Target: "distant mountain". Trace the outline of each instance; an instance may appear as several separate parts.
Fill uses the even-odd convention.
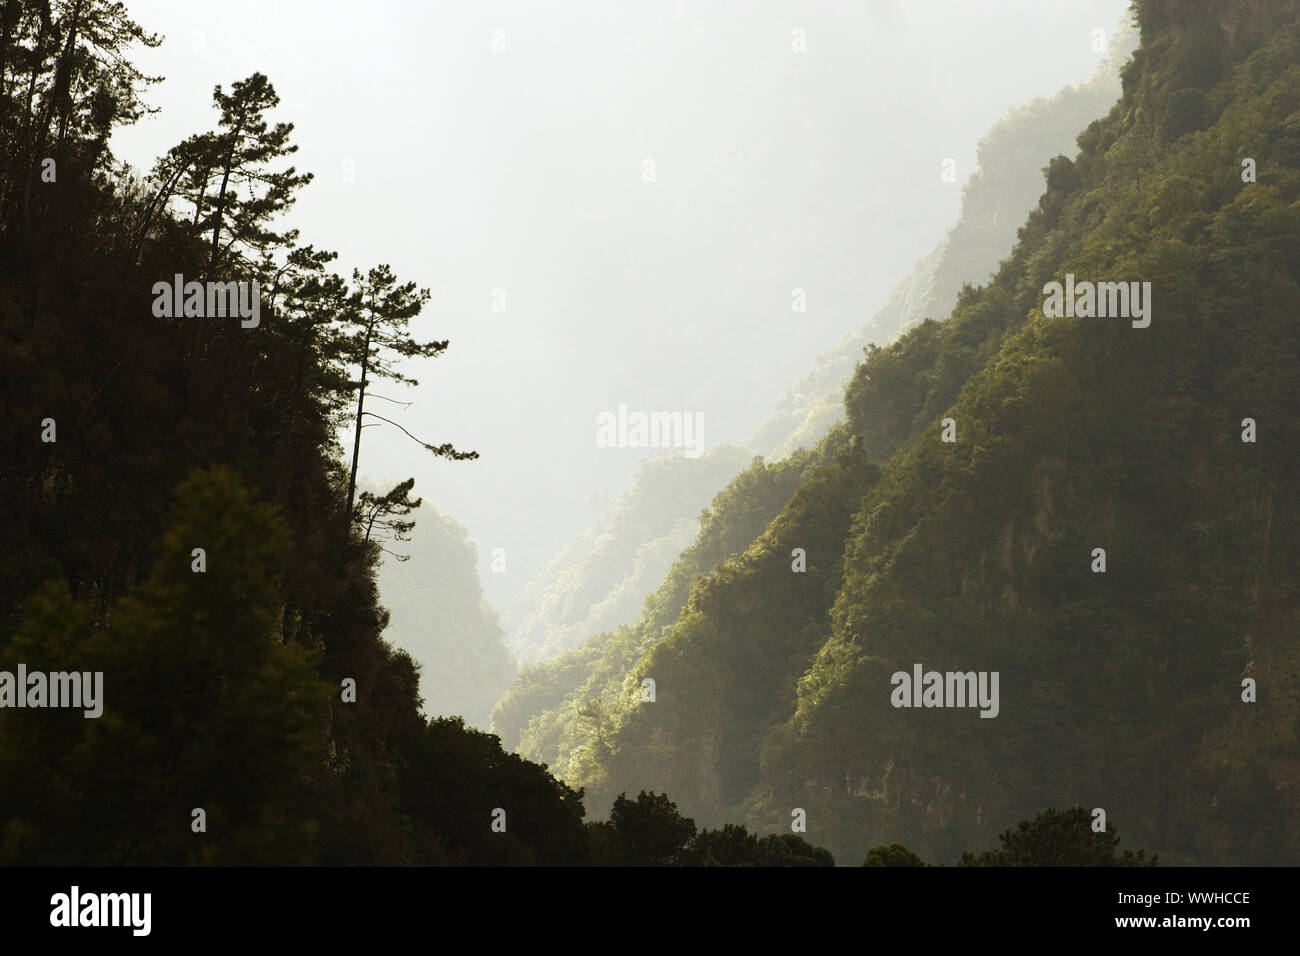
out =
[[[896,286],[883,306],[819,359],[814,369],[791,388],[750,441],[755,452],[773,458],[784,457],[796,448],[814,446],[844,415],[844,389],[869,343],[884,344],[923,319],[943,317],[951,311],[963,286],[986,283],[1013,242],[1018,228],[1041,196],[1043,170],[1051,156],[1077,154],[1076,137],[1088,124],[1104,115],[1120,96],[1120,67],[1129,59],[1137,43],[1136,31],[1128,28],[1114,36],[1108,56],[1091,79],[1077,87],[1067,87],[1050,99],[1040,98],[1011,112],[992,127],[978,146],[978,168],[963,188],[961,216],[940,244],[915,265],[911,273]]]
[[[721,445],[692,460],[680,452],[662,455],[643,464],[631,489],[588,532],[566,545],[528,586],[511,610],[508,643],[515,655],[524,663],[548,660],[583,643],[594,634],[636,621],[646,596],[656,588],[679,555],[697,536],[700,512],[716,492],[749,461],[746,451],[735,446]]]
[[[692,584],[721,561],[744,549],[795,490],[816,457],[803,451],[786,461],[770,467],[758,458],[713,499],[712,505],[701,514],[697,539],[681,553],[657,591],[645,599],[642,617],[632,626],[624,626],[601,633],[556,658],[525,667],[493,712],[492,727],[507,748],[534,755],[542,762],[562,764],[585,737],[578,725],[580,708],[588,702],[611,700],[621,692],[625,676],[638,659],[659,641],[685,605]]]
[[[386,555],[378,575],[381,601],[391,614],[384,638],[410,654],[420,668],[420,690],[428,716],[463,716],[467,724],[486,730],[493,705],[516,674],[516,665],[503,641],[503,633],[496,614],[486,602],[478,575],[476,550],[462,525],[425,504],[411,515],[417,522],[412,541],[393,544],[393,550],[413,557],[405,563]]]

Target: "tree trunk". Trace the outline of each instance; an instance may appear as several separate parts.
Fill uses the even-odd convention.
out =
[[[141,224],[129,248],[128,254],[130,261],[134,262],[149,229],[152,225],[155,217],[159,212],[165,210],[175,187],[180,179],[189,168],[189,164],[181,164],[174,174],[165,181],[157,193],[146,207]]]
[[[231,140],[225,163],[215,211],[209,271],[209,278],[214,277],[218,258],[220,233],[225,209],[225,198],[234,160],[234,156],[242,130],[245,114],[242,109],[231,132]]]
[[[24,195],[24,222],[29,233],[31,228],[30,214],[31,188],[45,148],[50,126],[55,117],[56,104],[66,111],[71,107],[63,107],[60,101],[71,96],[71,71],[83,0],[77,0],[72,10],[66,41],[56,67],[48,102],[43,104],[41,117],[37,129],[37,138],[33,146]]]
[[[362,362],[362,373],[360,382],[354,438],[354,446],[350,473],[345,520],[345,527],[350,530],[359,460],[359,449],[361,440],[362,418],[364,402],[364,395],[368,373],[369,348],[373,326],[373,322],[367,327]]]

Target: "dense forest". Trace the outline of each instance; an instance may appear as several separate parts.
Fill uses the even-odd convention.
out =
[[[1295,3],[1203,4],[1150,0],[1137,4],[1141,44],[1122,72],[1122,99],[1081,133],[1077,157],[1048,162],[1045,190],[991,281],[962,288],[948,317],[923,321],[887,347],[869,346],[845,393],[846,420],[807,454],[765,466],[719,499],[694,549],[674,568],[690,582],[686,597],[650,605],[641,626],[610,634],[519,678],[496,711],[494,726],[599,798],[640,787],[670,791],[687,812],[710,823],[738,817],[761,832],[786,826],[794,809],[806,811],[809,837],[842,857],[885,839],[901,841],[924,857],[951,861],[970,845],[990,846],[1004,822],[1052,805],[1102,808],[1166,863],[1273,864],[1300,859],[1295,788],[1297,661],[1297,457],[1292,419],[1300,394],[1296,316],[1300,300],[1300,37]],[[993,721],[965,710],[905,711],[891,705],[891,674],[924,667],[1001,673],[1002,702]],[[1153,292],[1151,324],[1045,313],[1048,285],[1069,275],[1085,282],[1144,280]],[[795,474],[788,500],[764,520],[765,472]],[[732,532],[746,543],[707,550]]]
[[[881,310],[794,389],[749,450],[721,445],[695,461],[670,454],[648,464],[616,511],[547,567],[507,634],[484,599],[474,542],[409,480],[367,482],[368,428],[388,429],[446,469],[472,468],[478,452],[404,429],[372,401],[378,381],[414,385],[454,343],[412,335],[430,293],[381,262],[347,275],[292,225],[295,202],[311,184],[270,77],[256,71],[193,105],[194,129],[143,175],[113,155],[112,133],[146,115],[152,78],[132,64],[132,51],[162,42],[112,0],[0,2],[0,715],[0,865],[143,865],[990,866],[1294,863],[1300,856],[1296,777],[1300,528],[1293,412],[1300,404],[1300,2],[1137,0],[1137,46],[1121,44],[1093,83],[1014,113],[989,134],[958,225]],[[1001,674],[994,711],[901,709],[890,685],[917,667],[936,670]],[[1150,325],[1053,313],[1043,297],[1064,280],[1149,282]],[[48,701],[55,684],[15,685],[11,673],[102,675],[95,718]]]

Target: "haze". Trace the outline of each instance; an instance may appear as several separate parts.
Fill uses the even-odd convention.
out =
[[[136,57],[143,70],[167,76],[150,97],[161,113],[114,137],[114,151],[145,172],[171,144],[216,124],[210,92],[260,69],[282,97],[278,118],[295,123],[296,166],[317,173],[290,216],[305,241],[340,252],[340,272],[388,261],[400,277],[429,287],[433,300],[413,326],[419,339],[450,338],[452,348],[439,359],[407,366],[420,388],[375,392],[415,404],[385,412],[426,441],[477,449],[483,458],[462,464],[433,459],[393,428],[366,429],[364,471],[376,481],[416,476],[416,493],[470,529],[488,599],[506,606],[546,558],[593,521],[595,504],[621,493],[651,449],[598,449],[594,419],[619,407],[703,413],[705,445],[745,441],[793,379],[867,314],[954,221],[979,138],[1006,109],[1087,79],[1099,61],[1093,30],[1110,37],[1125,15],[1125,2],[839,3],[817,2],[315,3],[309,16],[278,2],[132,0],[131,15],[168,40]],[[487,573],[493,548],[505,548],[507,573]],[[956,183],[940,180],[943,159],[956,160]],[[807,312],[792,312],[793,289],[805,289]],[[804,30],[807,52],[794,52],[795,30]],[[494,289],[504,292],[504,311],[493,311]]]

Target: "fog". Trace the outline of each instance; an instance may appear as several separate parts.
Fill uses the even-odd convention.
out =
[[[451,339],[445,355],[403,368],[421,382],[415,390],[378,386],[376,394],[415,404],[378,409],[424,440],[480,451],[477,462],[436,460],[391,426],[365,430],[362,473],[375,479],[417,477],[416,493],[469,529],[488,600],[505,607],[549,556],[591,523],[601,502],[618,497],[654,448],[600,448],[595,424],[600,413],[674,411],[700,417],[703,446],[745,441],[794,379],[864,316],[953,223],[979,138],[1005,110],[1087,78],[1101,59],[1095,30],[1109,38],[1125,17],[1125,2],[814,3],[808,2],[314,3],[308,15],[283,3],[132,0],[131,15],[167,42],[135,58],[144,71],[166,76],[149,97],[161,112],[114,136],[114,153],[143,170],[185,135],[216,127],[211,87],[265,71],[282,99],[276,118],[295,123],[296,165],[317,174],[289,217],[307,242],[338,251],[341,273],[387,261],[400,277],[430,288],[431,302],[413,326],[417,339]],[[494,549],[502,549],[505,570],[490,571]]]

